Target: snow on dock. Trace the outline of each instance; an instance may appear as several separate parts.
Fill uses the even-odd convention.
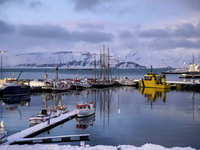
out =
[[[12,144],[26,144],[41,143],[48,143],[63,142],[67,142],[80,141],[84,141],[89,140],[89,138],[90,134],[79,134],[75,135],[68,135],[54,136],[44,137],[28,138],[24,138],[18,139]]]
[[[73,111],[72,111],[68,113],[62,114],[58,117],[54,118],[51,118],[50,121],[48,121],[38,124],[34,126],[21,131],[21,132],[16,133],[12,135],[7,138],[7,142],[4,144],[10,144],[14,143],[19,139],[25,138],[32,137],[42,132],[47,130],[48,129],[52,128],[60,124],[65,122],[66,121],[73,119],[76,115],[76,113],[74,109]]]

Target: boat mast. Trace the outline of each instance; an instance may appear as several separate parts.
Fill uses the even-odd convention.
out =
[[[95,75],[95,82],[96,80],[96,54],[94,52],[94,63]]]
[[[107,63],[108,67],[108,81],[109,79],[109,47],[108,49],[108,53],[107,51],[108,55],[107,57],[108,59],[108,63],[107,61],[108,65]]]
[[[102,57],[101,48],[100,51],[100,79],[102,79]]]
[[[47,80],[48,76],[47,71],[45,71],[45,82],[47,82]]]
[[[106,69],[105,64],[105,45],[103,45],[103,59],[104,71],[104,82],[105,80],[105,73]]]
[[[119,55],[118,57],[118,80],[119,78]]]
[[[56,67],[56,82],[58,82],[58,67]]]
[[[2,72],[3,67],[2,63],[3,61],[3,57],[2,56],[4,51],[1,51],[1,79],[3,79],[3,70]]]

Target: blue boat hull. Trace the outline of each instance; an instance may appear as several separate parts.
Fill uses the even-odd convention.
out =
[[[30,94],[30,86],[9,86],[4,89],[3,90],[3,96],[8,96],[19,95],[23,95]]]

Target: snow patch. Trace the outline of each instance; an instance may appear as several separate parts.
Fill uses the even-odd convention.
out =
[[[47,144],[36,144],[34,145],[4,145],[0,146],[0,149],[3,150],[36,150],[40,149],[45,150],[195,150],[194,148],[188,147],[178,147],[166,148],[162,146],[158,145],[150,144],[146,144],[140,147],[136,147],[132,145],[127,145],[111,146],[101,145],[93,146],[85,145],[85,147],[76,146],[66,145]]]

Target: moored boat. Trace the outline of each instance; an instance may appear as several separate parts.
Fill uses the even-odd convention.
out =
[[[0,144],[7,141],[7,130],[5,130],[3,125],[3,121],[1,121],[0,128]]]
[[[38,115],[34,116],[29,119],[30,123],[30,126],[33,126],[40,123],[47,121],[52,118],[55,118],[61,115],[62,114],[69,112],[69,111],[66,106],[62,105],[58,106],[60,107],[52,106],[54,107],[50,107],[47,109],[48,108],[43,108],[39,113]]]
[[[76,113],[78,117],[84,117],[89,116],[93,114],[95,114],[95,108],[93,104],[93,101],[89,102],[91,103],[89,104],[85,102],[82,101],[78,103],[79,104],[75,106],[78,107],[76,109]]]
[[[134,79],[130,79],[127,77],[126,77],[122,79],[115,80],[116,84],[124,86],[136,86],[136,83]]]
[[[139,83],[138,83],[140,87],[156,88],[160,88],[169,89],[171,88],[170,84],[166,83],[166,76],[164,73],[163,77],[161,74],[160,76],[157,74],[153,72],[152,73],[152,68],[151,66],[151,71],[147,74],[145,75],[143,79],[139,80]]]
[[[178,77],[181,78],[200,78],[200,72],[196,73],[197,72],[192,73],[194,72],[190,73],[192,72],[186,72],[188,73],[182,74]]]
[[[17,79],[13,78],[9,79],[4,79],[6,80],[6,84],[3,84],[1,88],[2,88],[3,97],[4,96],[11,96],[22,95],[26,95],[30,94],[30,87],[29,85],[25,85],[23,81],[18,81]]]
[[[57,81],[59,82],[54,82],[52,89],[53,92],[60,92],[69,90],[71,87],[70,85],[64,82],[61,82]]]

